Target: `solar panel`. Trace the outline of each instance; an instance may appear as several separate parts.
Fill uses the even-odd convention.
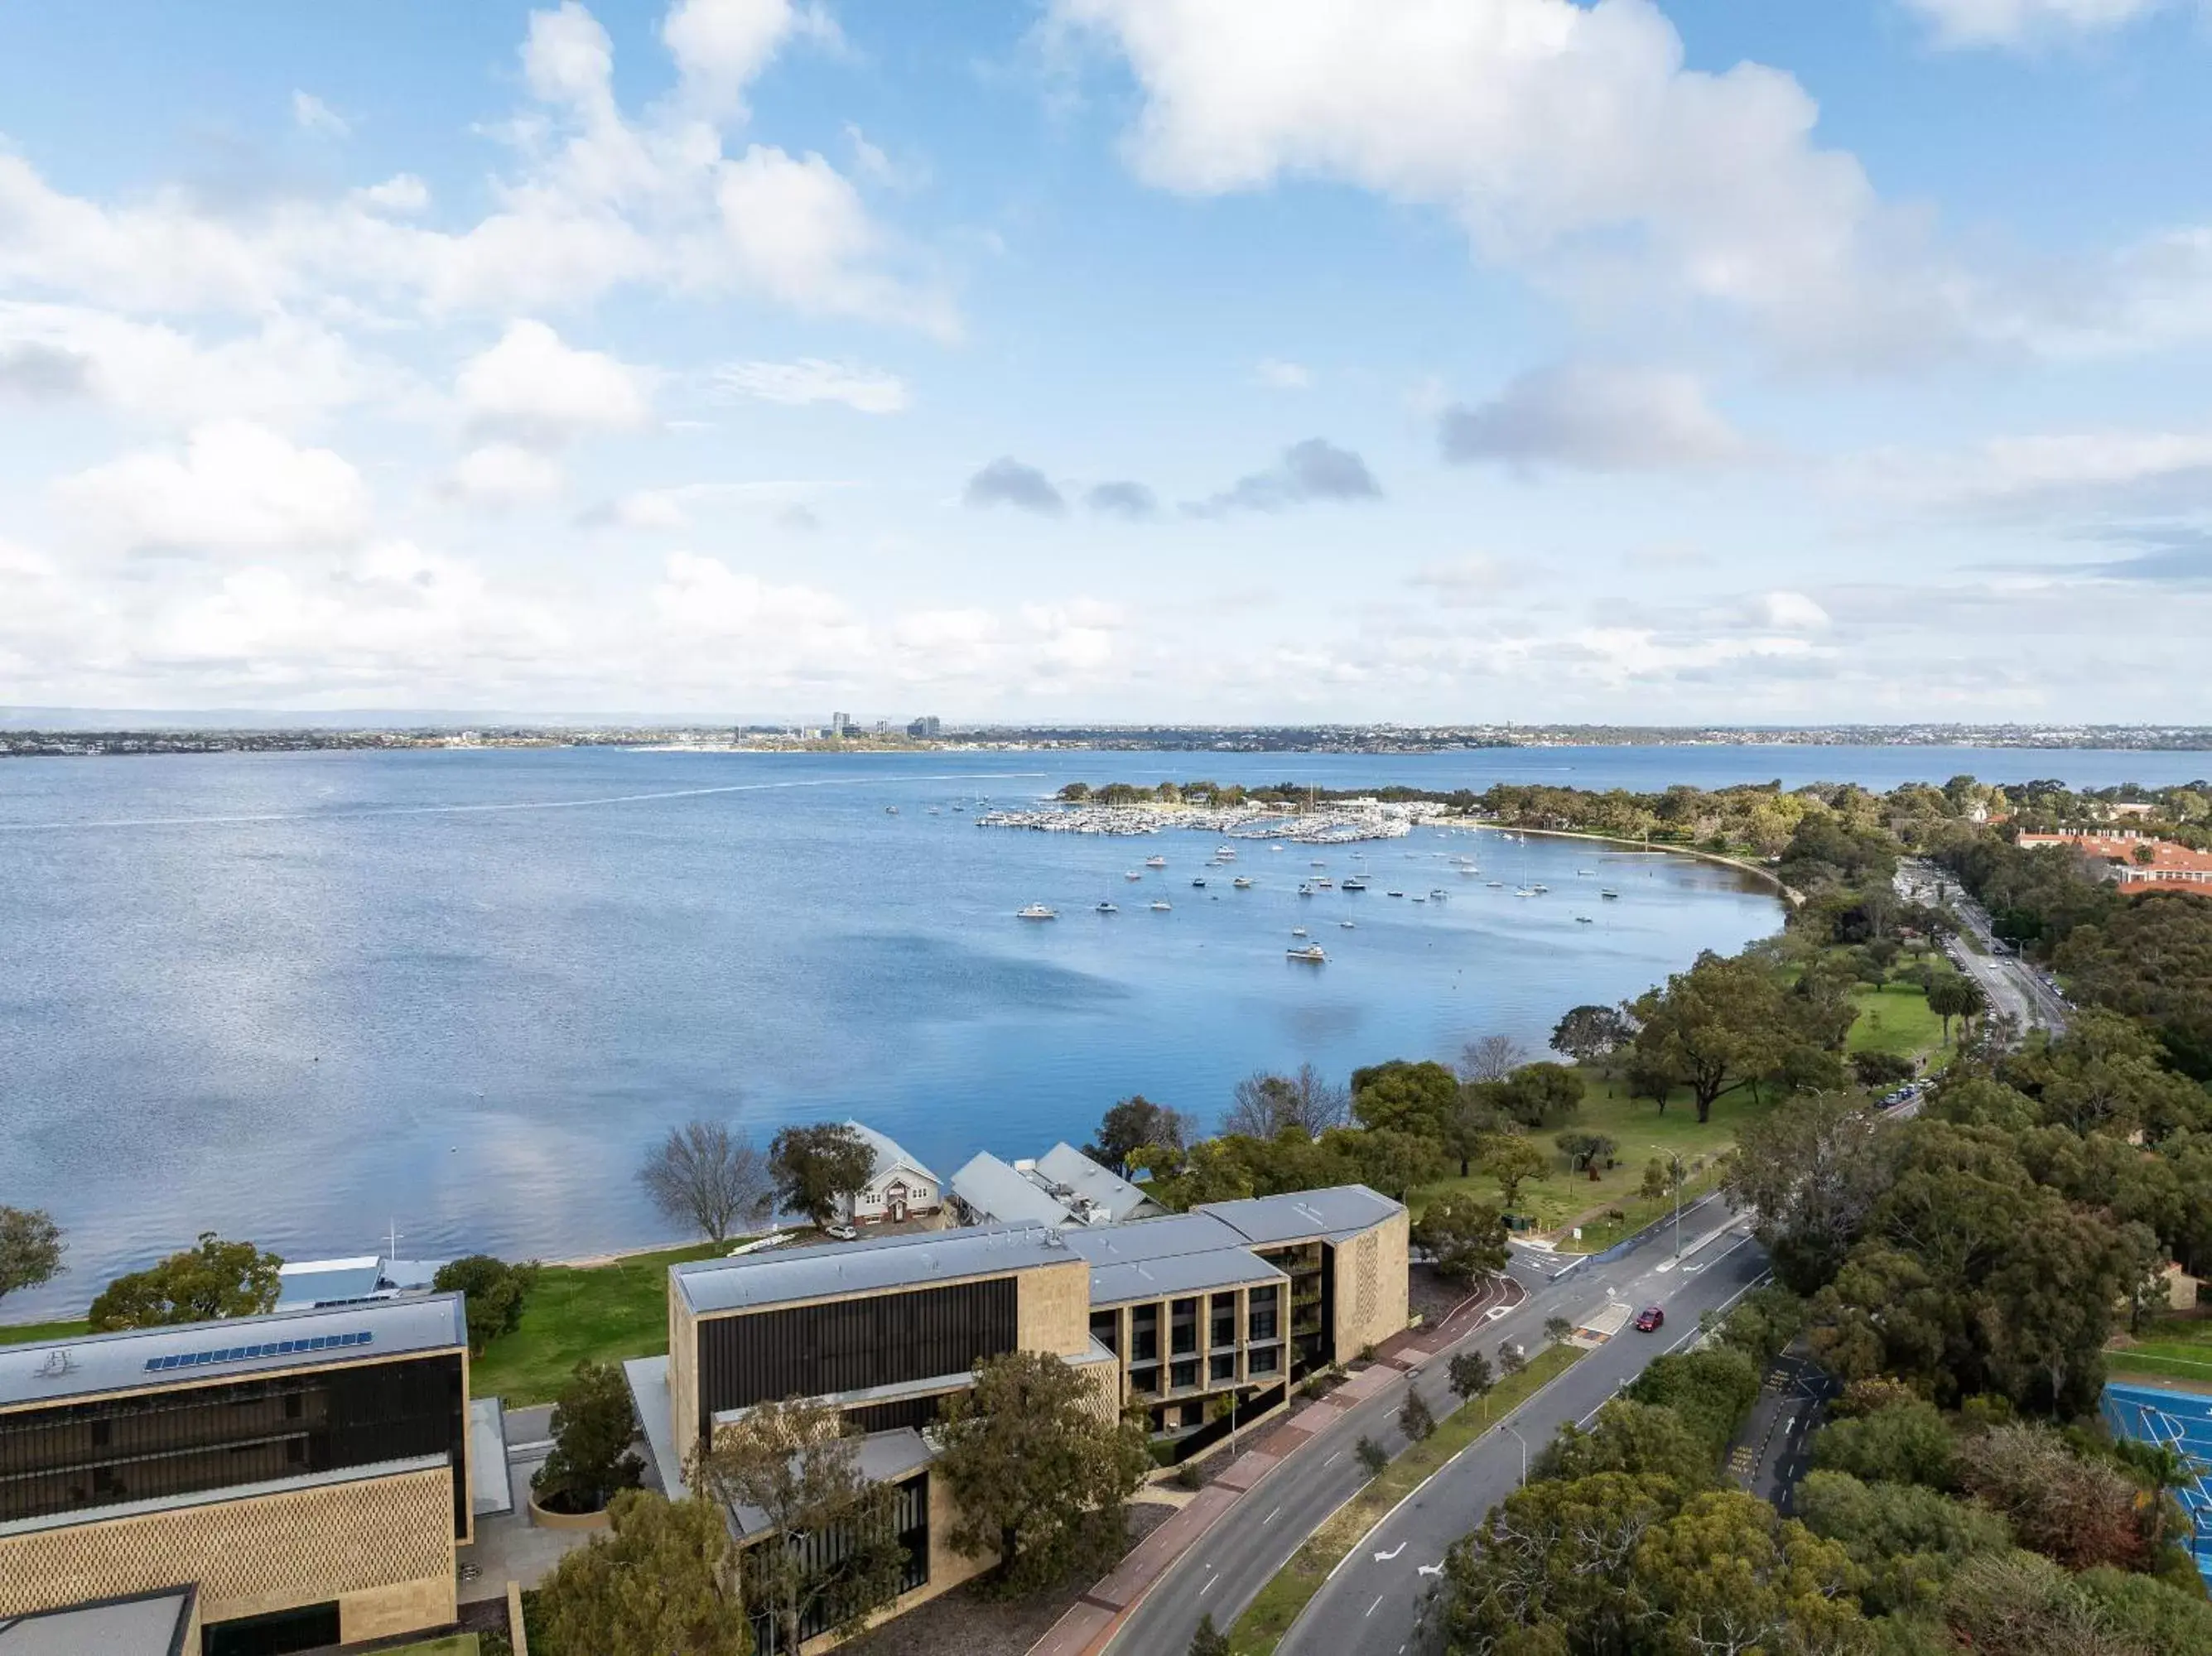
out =
[[[210,1364],[365,1346],[374,1343],[372,1331],[355,1331],[223,1348],[216,1348],[148,1359],[144,1365],[146,1372],[162,1372]]]

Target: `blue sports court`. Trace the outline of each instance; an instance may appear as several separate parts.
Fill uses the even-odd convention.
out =
[[[2106,1421],[2116,1435],[2158,1444],[2172,1445],[2198,1463],[2199,1475],[2191,1485],[2177,1492],[2191,1525],[2191,1547],[2201,1573],[2212,1583],[2212,1396],[2134,1384],[2111,1383],[2105,1387],[2101,1406]]]

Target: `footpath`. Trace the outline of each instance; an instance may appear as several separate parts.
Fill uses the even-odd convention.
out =
[[[1353,1409],[1520,1302],[1528,1290],[1507,1276],[1456,1307],[1437,1325],[1396,1334],[1377,1349],[1375,1361],[1322,1398],[1294,1405],[1292,1412],[1124,1557],[1113,1571],[1087,1591],[1032,1647],[1029,1656],[1099,1656],[1169,1567],[1252,1493],[1271,1471],[1340,1424]]]

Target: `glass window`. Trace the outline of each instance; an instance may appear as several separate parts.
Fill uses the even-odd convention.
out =
[[[1170,1325],[1170,1349],[1172,1355],[1194,1354],[1198,1345],[1198,1300],[1194,1297],[1173,1301]]]
[[[1117,1311],[1109,1310],[1092,1313],[1090,1319],[1090,1333],[1109,1350],[1118,1353],[1120,1349],[1120,1317]]]
[[[1248,1338],[1255,1342],[1271,1340],[1279,1337],[1278,1289],[1270,1287],[1253,1290],[1250,1296],[1248,1319]]]
[[[1233,1345],[1236,1342],[1236,1295],[1231,1293],[1212,1295],[1211,1305],[1211,1328],[1210,1344],[1215,1347]]]
[[[1211,1380],[1216,1382],[1233,1381],[1236,1377],[1236,1356],[1234,1350],[1213,1353],[1209,1360],[1209,1376]]]
[[[1278,1372],[1280,1352],[1279,1348],[1269,1347],[1252,1351],[1249,1355],[1248,1366],[1252,1375],[1272,1374]]]
[[[1172,1389],[1187,1389],[1198,1385],[1198,1365],[1195,1361],[1177,1362],[1171,1366],[1170,1384]]]
[[[1131,1369],[1130,1383],[1133,1392],[1156,1395],[1159,1388],[1160,1371],[1157,1364],[1150,1367]]]

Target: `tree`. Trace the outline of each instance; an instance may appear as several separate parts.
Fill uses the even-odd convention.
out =
[[[1491,1084],[1486,1089],[1505,1115],[1530,1128],[1547,1126],[1571,1118],[1578,1110],[1586,1089],[1581,1076],[1567,1066],[1546,1061],[1522,1065],[1503,1082]]]
[[[637,1430],[632,1400],[623,1372],[616,1364],[580,1361],[562,1388],[550,1422],[555,1446],[532,1481],[538,1505],[569,1513],[600,1511],[618,1491],[637,1486],[643,1465],[630,1449]]]
[[[1211,1614],[1203,1615],[1188,1648],[1188,1656],[1232,1656],[1233,1647],[1227,1635],[1217,1629]]]
[[[1752,956],[1723,957],[1706,950],[1688,971],[1672,975],[1664,988],[1646,992],[1632,1009],[1641,1025],[1635,1040],[1638,1051],[1655,1070],[1662,1068],[1691,1089],[1699,1123],[1708,1122],[1714,1102],[1723,1095],[1756,1081],[1777,1063],[1790,1024],[1782,991],[1766,961]]]
[[[1856,1418],[1837,1419],[1824,1426],[1813,1440],[1813,1459],[1817,1468],[1844,1473],[1869,1483],[1918,1484],[1944,1492],[1957,1488],[1956,1441],[1942,1412],[1932,1404],[1908,1393]]]
[[[1495,1383],[1489,1361],[1479,1350],[1469,1350],[1455,1353],[1450,1359],[1448,1367],[1448,1379],[1451,1391],[1464,1404],[1486,1394]]]
[[[2054,1429],[2034,1424],[2005,1424],[1965,1440],[1958,1450],[1963,1486],[1976,1500],[2006,1520],[2020,1544],[2054,1559],[2071,1571],[2101,1564],[2136,1569],[2147,1562],[2148,1503],[2140,1503],[2135,1483],[2109,1460],[2081,1457]]]
[[[1869,1483],[1842,1471],[1816,1471],[1805,1477],[1796,1491],[1795,1513],[1814,1534],[1842,1544],[1868,1578],[1860,1592],[1866,1609],[1884,1613],[1913,1609],[1936,1596],[1943,1582],[1969,1557],[2009,1549],[2012,1537],[2002,1518],[1977,1504],[1954,1500],[1930,1488],[1886,1483]]]
[[[1502,1081],[1528,1061],[1529,1055],[1525,1046],[1510,1035],[1493,1033],[1467,1043],[1462,1049],[1460,1069],[1462,1076],[1469,1082],[1487,1083]]]
[[[1571,1319],[1564,1316],[1555,1314],[1546,1319],[1543,1327],[1546,1338],[1554,1344],[1565,1341],[1574,1331],[1574,1325]]]
[[[13,1292],[41,1286],[61,1272],[65,1248],[61,1230],[46,1211],[0,1205],[0,1300]]]
[[[1612,1159],[1617,1148],[1615,1141],[1607,1135],[1588,1131],[1570,1129],[1557,1135],[1553,1143],[1569,1160],[1571,1170],[1585,1171],[1594,1181],[1600,1176],[1598,1162]]]
[[[1402,1131],[1440,1142],[1444,1135],[1446,1124],[1459,1099],[1459,1081],[1447,1067],[1437,1062],[1393,1061],[1354,1071],[1352,1079],[1352,1112],[1361,1125],[1368,1128]]]
[[[1644,1200],[1657,1200],[1664,1197],[1671,1187],[1668,1162],[1655,1156],[1648,1160],[1639,1186],[1639,1196]]]
[[[632,1489],[617,1495],[609,1508],[612,1532],[566,1554],[538,1592],[536,1611],[547,1645],[556,1652],[589,1652],[593,1656],[663,1656],[678,1650],[688,1656],[747,1656],[752,1648],[750,1629],[728,1568],[730,1540],[725,1512],[703,1499],[670,1502],[657,1494]]]
[[[1120,1537],[1126,1504],[1153,1465],[1141,1427],[1099,1416],[1089,1380],[1052,1354],[1016,1351],[979,1362],[973,1388],[948,1398],[939,1431],[944,1447],[933,1467],[954,1497],[960,1517],[951,1536],[953,1545],[969,1554],[996,1554],[1000,1585],[1011,1592],[1058,1581],[1073,1567]]]
[[[1467,1192],[1449,1192],[1431,1200],[1411,1229],[1411,1240],[1429,1253],[1439,1275],[1462,1283],[1490,1280],[1504,1269],[1509,1257],[1506,1227],[1498,1209],[1476,1200]]]
[[[273,1309],[279,1294],[282,1259],[248,1242],[225,1243],[213,1231],[201,1234],[195,1247],[170,1256],[151,1268],[116,1278],[94,1301],[88,1314],[92,1331],[100,1332],[264,1313]]]
[[[726,1124],[695,1119],[671,1131],[640,1168],[638,1177],[657,1211],[672,1222],[689,1223],[719,1247],[738,1225],[763,1222],[773,1210],[777,1184],[765,1158],[746,1134],[732,1131]]]
[[[1498,1183],[1504,1208],[1510,1210],[1516,1204],[1521,1186],[1528,1180],[1547,1178],[1551,1170],[1549,1158],[1526,1138],[1515,1135],[1502,1135],[1493,1139],[1480,1160],[1481,1169]]]
[[[1587,1430],[1569,1422],[1538,1459],[1536,1476],[1546,1478],[1582,1478],[1606,1473],[1662,1476],[1685,1491],[1705,1487],[1713,1481],[1715,1458],[1711,1447],[1671,1408],[1617,1397],[1603,1405]]]
[[[764,1537],[744,1547],[738,1558],[746,1604],[767,1613],[778,1628],[777,1648],[795,1653],[809,1623],[840,1637],[853,1632],[898,1594],[908,1562],[896,1532],[896,1494],[892,1486],[866,1477],[859,1465],[859,1438],[844,1435],[844,1420],[835,1406],[807,1401],[756,1404],[737,1424],[719,1429],[710,1447],[693,1455],[692,1487],[711,1490],[721,1506],[750,1507],[763,1515]]]
[[[1519,1649],[1615,1653],[1632,1649],[1632,1633],[1650,1619],[1630,1566],[1644,1537],[1676,1510],[1680,1493],[1664,1477],[1612,1473],[1575,1479],[1541,1478],[1530,1482],[1491,1510],[1480,1528],[1454,1544],[1447,1554],[1438,1604],[1443,1629],[1451,1651],[1501,1651],[1516,1648],[1509,1641],[1551,1634],[1554,1642],[1521,1644]]]
[[[1097,1142],[1085,1147],[1085,1154],[1126,1178],[1131,1171],[1132,1159],[1140,1149],[1167,1152],[1178,1159],[1195,1138],[1188,1119],[1179,1112],[1136,1095],[1113,1104],[1103,1114]]]
[[[1434,1432],[1436,1424],[1432,1410],[1417,1389],[1410,1387],[1396,1419],[1401,1431],[1412,1442],[1421,1442]]]
[[[1810,1294],[1832,1278],[1893,1180],[1905,1139],[1898,1128],[1869,1113],[1857,1097],[1832,1093],[1794,1099],[1740,1127],[1724,1186],[1731,1206],[1755,1213],[1759,1239],[1770,1253],[1778,1277],[1796,1292]]]
[[[1344,1125],[1349,1112],[1349,1095],[1344,1088],[1326,1082],[1310,1062],[1288,1077],[1261,1071],[1245,1077],[1235,1085],[1234,1101],[1222,1124],[1223,1131],[1269,1140],[1289,1130],[1316,1138],[1330,1128]]]
[[[1461,1085],[1458,1096],[1443,1118],[1441,1143],[1445,1153],[1458,1161],[1461,1178],[1468,1177],[1472,1161],[1483,1153],[1490,1138],[1510,1129],[1513,1124],[1495,1100],[1496,1083],[1468,1083]]]
[[[1364,1131],[1339,1128],[1324,1134],[1323,1147],[1337,1153],[1353,1171],[1357,1180],[1394,1200],[1406,1201],[1413,1189],[1437,1175],[1444,1168],[1443,1152],[1433,1137],[1416,1131],[1389,1128]],[[1279,1188],[1311,1187],[1289,1185]]]
[[[1497,1353],[1497,1369],[1502,1378],[1510,1378],[1520,1374],[1526,1367],[1526,1360],[1518,1346],[1510,1342],[1501,1342]]]
[[[1370,1477],[1376,1476],[1389,1465],[1389,1453],[1370,1437],[1362,1435],[1355,1447],[1355,1455]]]
[[[1940,974],[1931,982],[1926,992],[1929,1008],[1941,1017],[1943,1042],[1949,1044],[1952,1018],[1970,1019],[1986,1009],[1986,998],[1973,980],[1959,973]]]
[[[874,1170],[873,1149],[850,1127],[838,1123],[783,1128],[770,1143],[769,1168],[775,1180],[776,1199],[786,1210],[805,1215],[818,1229],[836,1221],[843,1205],[866,1187]]]
[[[518,1326],[529,1293],[535,1283],[539,1268],[536,1262],[513,1265],[488,1254],[466,1255],[441,1267],[432,1283],[436,1291],[463,1293],[471,1352],[481,1356],[492,1340],[513,1331]]]
[[[1745,1492],[1727,1489],[1694,1495],[1679,1513],[1654,1528],[1636,1549],[1633,1577],[1659,1615],[1659,1650],[1685,1656],[1714,1656],[1714,1653],[1849,1648],[1861,1631],[1862,1619],[1853,1592],[1863,1577],[1842,1545],[1816,1538],[1798,1521],[1781,1520],[1771,1506]]]
[[[1632,1040],[1634,1031],[1632,1022],[1617,1008],[1591,1004],[1575,1006],[1561,1017],[1550,1037],[1549,1046],[1583,1064],[1591,1063]]]
[[[1875,1050],[1851,1053],[1849,1061],[1857,1084],[1870,1090],[1879,1086],[1911,1080],[1917,1072],[1913,1061],[1900,1055]]]

